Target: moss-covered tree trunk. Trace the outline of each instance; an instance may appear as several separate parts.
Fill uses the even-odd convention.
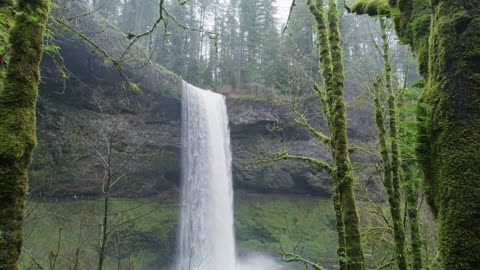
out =
[[[480,6],[478,1],[432,0],[432,15],[430,31],[428,89],[422,96],[422,100],[432,107],[427,116],[429,124],[424,137],[425,151],[420,153],[424,159],[424,171],[430,203],[438,213],[440,254],[443,269],[477,269],[480,265],[480,167],[478,163],[480,156]]]
[[[410,247],[411,247],[409,259],[410,269],[423,269],[422,254],[422,238],[420,230],[421,224],[420,219],[418,202],[420,185],[417,180],[419,171],[417,170],[418,164],[413,152],[407,150],[402,152],[401,168],[403,173],[401,177],[403,182],[405,183],[406,212],[410,231]],[[413,128],[407,128],[408,121],[414,120],[414,114],[405,111],[399,115],[399,125],[400,123],[399,134],[399,139],[406,149],[414,149],[416,140],[415,136],[416,130]],[[405,84],[399,95],[399,102],[398,102],[400,110],[407,108],[408,104],[407,105],[406,94],[407,88]]]
[[[314,2],[310,0],[306,3],[308,3],[310,10],[314,16],[317,23],[317,40],[319,47],[320,67],[322,71],[323,81],[323,92],[317,87],[317,93],[321,98],[323,106],[323,110],[327,118],[330,130],[332,129],[331,122],[329,118],[331,106],[332,83],[333,79],[332,59],[327,27],[327,20],[323,6],[324,2],[321,0]],[[336,227],[338,240],[337,251],[337,255],[339,258],[339,270],[346,270],[347,268],[345,233],[340,196],[339,185],[335,183],[333,202],[334,210],[336,217]],[[334,154],[334,141],[332,140],[330,144],[330,147],[332,151],[332,157]]]
[[[5,78],[6,74],[6,70],[5,65],[7,62],[8,54],[10,46],[9,41],[10,30],[14,23],[14,4],[15,4],[13,0],[0,0],[0,89],[3,89],[3,85]]]
[[[406,187],[407,211],[408,217],[410,230],[411,248],[411,261],[412,269],[423,269],[422,256],[422,242],[420,230],[420,224],[418,206],[418,188],[416,183],[411,183]],[[405,168],[405,179],[408,181],[415,177],[415,173],[413,173],[411,168]]]
[[[401,177],[405,185],[406,210],[410,233],[410,249],[409,264],[411,269],[423,269],[422,254],[422,238],[420,230],[421,224],[420,219],[418,202],[420,185],[417,180],[419,171],[417,169],[418,166],[417,161],[412,150],[402,151],[401,169],[403,173]],[[412,98],[407,104],[406,96],[407,88],[405,84],[399,95],[398,102],[400,110],[405,110],[399,114],[399,140],[405,149],[414,149],[416,142],[415,134],[417,130],[407,127],[409,121],[413,121],[415,117],[413,113],[409,113],[406,109],[408,105],[411,105]]]
[[[332,91],[330,95],[332,101],[330,111],[330,117],[334,153],[335,177],[337,182],[343,221],[344,225],[347,261],[347,269],[352,270],[361,269],[365,269],[364,258],[361,240],[360,223],[356,203],[354,189],[354,179],[353,170],[349,156],[348,148],[347,125],[346,108],[344,98],[344,78],[343,55],[340,39],[339,20],[337,5],[335,0],[329,0],[329,10],[328,14],[329,30],[329,38],[332,58]]]
[[[346,108],[344,100],[344,78],[343,53],[341,48],[338,11],[335,0],[329,0],[329,11],[326,19],[323,0],[314,1],[309,0],[308,5],[316,20],[320,60],[320,65],[324,79],[323,91],[318,94],[321,96],[329,127],[332,135],[331,144],[334,165],[335,169],[333,175],[336,183],[334,199],[334,205],[337,216],[337,228],[339,239],[338,253],[340,269],[359,270],[365,269],[359,224],[359,218],[357,210],[353,185],[354,181],[353,171],[349,157],[348,148]]]
[[[391,159],[387,162],[389,163],[385,170],[390,170],[389,176],[384,179],[388,197],[393,226],[395,253],[395,255],[399,270],[406,270],[407,266],[405,252],[405,233],[401,210],[400,179],[400,152],[398,144],[399,137],[398,136],[397,110],[396,97],[393,89],[392,80],[392,70],[391,66],[389,44],[387,34],[387,23],[383,16],[380,20],[381,35],[383,43],[383,50],[384,70],[388,96],[387,100],[389,116],[389,128],[391,148],[390,147]],[[382,154],[383,159],[388,158],[388,153],[386,157]]]
[[[428,84],[421,97],[421,102],[428,104],[429,108],[420,110],[422,114],[419,119],[425,122],[420,130],[418,156],[422,165],[428,201],[438,218],[440,255],[443,269],[477,269],[480,264],[480,227],[478,223],[480,212],[480,171],[478,164],[480,153],[480,8],[478,1],[436,0],[432,1],[410,0],[388,0],[392,12],[396,30],[402,41],[409,43],[415,52],[420,72],[427,80]],[[356,9],[352,7],[355,13],[377,15],[379,10],[374,8],[384,4],[385,0],[358,0],[357,2],[369,3],[371,12],[361,8]]]
[[[393,224],[393,231],[395,251],[395,257],[400,269],[406,269],[406,263],[404,253],[404,237],[399,237],[399,225],[403,231],[403,224],[401,220],[400,199],[396,197],[393,185],[392,168],[392,163],[389,156],[389,149],[387,145],[384,115],[384,108],[381,99],[380,91],[381,87],[380,80],[374,83],[375,93],[374,99],[375,109],[375,117],[379,138],[380,150],[383,163],[383,183],[387,192],[388,201]],[[402,257],[404,265],[400,266]]]
[[[346,250],[345,233],[342,215],[340,198],[340,194],[338,189],[338,185],[335,186],[333,197],[333,203],[336,221],[336,227],[338,240],[337,251],[337,255],[339,258],[339,270],[347,270]]]
[[[49,12],[50,0],[19,0],[17,10],[14,27],[10,30],[11,56],[3,88],[0,92],[0,237],[0,269],[17,269],[18,260],[21,250],[23,239],[24,201],[27,190],[27,174],[31,159],[33,149],[36,143],[36,121],[35,112],[39,80],[40,80],[39,67],[43,51],[43,36]]]

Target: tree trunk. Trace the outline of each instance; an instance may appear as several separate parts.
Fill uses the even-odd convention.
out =
[[[408,206],[407,210],[409,222],[412,253],[412,269],[423,269],[422,260],[422,253],[421,249],[422,247],[422,243],[420,231],[420,226],[418,210],[418,191],[417,184],[411,183],[406,189],[406,194]],[[407,182],[408,181],[415,176],[411,171],[411,169],[407,168],[406,177]]]
[[[399,270],[406,270],[407,266],[405,252],[405,232],[402,218],[401,209],[400,180],[400,153],[398,143],[398,131],[396,98],[393,90],[391,68],[389,45],[386,29],[387,29],[386,20],[382,17],[380,20],[381,35],[383,43],[383,54],[385,78],[387,87],[388,95],[387,101],[388,105],[391,148],[391,160],[388,161],[388,166],[384,166],[385,170],[390,170],[389,176],[385,175],[385,184],[388,195],[388,199],[389,203],[393,226],[394,241],[395,251],[395,255]],[[389,159],[388,154],[381,153],[384,160],[384,163]],[[375,104],[380,107],[381,110],[381,104]],[[386,144],[381,146],[386,148]],[[377,126],[381,123],[377,122]],[[383,121],[381,124],[383,129]]]
[[[344,100],[344,78],[343,53],[341,48],[338,11],[335,0],[329,0],[329,8],[327,21],[325,17],[325,11],[322,0],[313,1],[309,0],[308,5],[317,23],[317,30],[319,45],[320,63],[324,79],[324,89],[320,94],[332,136],[331,142],[335,171],[333,176],[336,182],[334,202],[337,217],[341,214],[341,227],[337,219],[337,229],[339,245],[337,252],[339,259],[339,264],[342,269],[355,270],[361,270],[365,269],[364,259],[361,241],[361,235],[359,227],[359,218],[357,210],[353,185],[354,181],[353,171],[349,157],[348,148],[346,108]]]
[[[326,22],[325,13],[323,6],[323,1],[317,0],[314,4],[313,0],[309,0],[308,3],[310,11],[314,16],[316,21],[318,45],[319,45],[320,69],[322,70],[323,84],[323,91],[316,87],[317,95],[321,97],[323,106],[323,110],[327,118],[329,129],[332,130],[331,122],[329,117],[330,115],[331,103],[329,94],[332,92],[332,62]],[[333,201],[334,208],[336,219],[336,226],[338,242],[337,249],[337,255],[339,259],[339,270],[347,270],[347,260],[345,236],[345,231],[344,227],[341,202],[340,197],[341,197],[338,183],[336,183],[334,192]],[[334,154],[333,147],[333,140],[331,144],[332,150],[332,157]]]
[[[480,168],[477,163],[480,152],[480,70],[479,66],[480,52],[480,8],[477,1],[469,0],[462,1],[448,0],[421,1],[417,0],[388,0],[391,9],[397,11],[393,17],[396,31],[402,41],[410,44],[415,52],[420,72],[427,80],[427,86],[421,96],[419,110],[419,120],[423,122],[419,130],[419,145],[417,154],[423,170],[428,202],[438,218],[439,232],[439,246],[443,269],[476,269],[480,263],[480,227],[478,223],[480,211]],[[361,14],[378,15],[383,1],[373,1],[359,0],[358,3],[369,4],[369,10],[362,9],[360,5],[354,5],[352,11]]]
[[[352,270],[360,270],[365,269],[364,259],[361,240],[360,223],[355,198],[353,169],[349,158],[348,145],[346,108],[344,100],[344,78],[343,53],[341,48],[338,11],[336,4],[336,0],[329,0],[329,10],[328,14],[329,30],[329,36],[332,64],[332,102],[330,112],[334,150],[334,163],[336,170],[336,180],[339,187],[341,209],[345,232],[345,236],[347,260],[347,269]]]
[[[0,21],[3,23],[0,23],[0,54],[3,63],[0,63],[0,89],[3,89],[3,86],[6,75],[6,71],[5,64],[7,59],[9,47],[9,33],[14,24],[14,0],[0,0]]]
[[[439,228],[439,246],[443,269],[477,269],[480,264],[480,227],[478,223],[480,215],[480,168],[478,164],[480,153],[480,8],[476,1],[432,0],[433,13],[430,30],[428,88],[422,95],[422,100],[431,106],[431,110],[426,115],[427,127],[422,135],[424,146],[419,155],[423,158],[425,181],[430,203],[437,212]]]
[[[339,270],[347,270],[347,262],[346,258],[347,258],[346,250],[345,233],[342,215],[342,211],[340,201],[340,196],[339,191],[336,185],[333,197],[333,202],[336,220],[336,226],[338,241],[337,251],[337,255],[339,258]]]
[[[24,202],[28,186],[27,175],[31,160],[32,152],[36,143],[36,118],[35,113],[38,90],[38,85],[40,78],[39,67],[43,52],[43,35],[48,17],[50,4],[50,0],[19,0],[15,24],[10,32],[11,52],[11,58],[5,79],[0,94],[0,234],[0,269],[17,269],[23,240]]]

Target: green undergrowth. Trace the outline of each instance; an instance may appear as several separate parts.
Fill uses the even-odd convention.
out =
[[[268,195],[237,194],[235,198],[235,228],[239,254],[246,250],[263,252],[278,257],[275,253],[281,249],[292,251],[295,244],[297,247],[297,252],[309,258],[319,259],[323,262],[332,263],[336,262],[335,248],[336,242],[335,225],[332,202],[315,197]],[[79,269],[94,269],[98,258],[98,245],[103,205],[101,200],[79,200],[72,201],[28,202],[28,217],[25,230],[26,241],[24,246],[26,251],[22,253],[21,269],[37,269],[32,257],[46,268],[55,261],[55,269],[73,269],[78,257]],[[174,257],[179,209],[178,198],[163,200],[151,198],[134,200],[116,199],[112,200],[111,225],[124,224],[111,232],[111,240],[107,250],[108,258],[105,269],[127,269],[167,269],[174,261]],[[58,251],[56,261],[53,259]]]
[[[275,196],[253,195],[249,194],[237,197],[235,208],[235,228],[239,246],[243,248],[261,251],[276,252],[280,250],[292,251],[296,244],[298,253],[309,258],[319,258],[323,261],[336,262],[336,249],[335,218],[332,205],[330,200],[322,200],[316,197],[294,196]]]
[[[38,202],[29,201],[28,206],[28,216],[25,228],[25,249],[22,254],[21,269],[37,269],[38,267],[33,259],[45,267],[49,267],[54,261],[56,265],[55,269],[73,269],[78,260],[78,269],[94,269],[98,258],[98,244],[100,233],[100,221],[102,217],[103,205],[101,200],[76,201]],[[111,238],[107,250],[108,258],[105,269],[118,269],[117,265],[121,265],[123,269],[146,269],[160,262],[167,263],[171,260],[170,256],[173,252],[175,231],[178,221],[178,204],[176,199],[163,200],[150,199],[148,200],[112,200],[111,205],[110,220],[111,228],[118,227],[110,232]]]

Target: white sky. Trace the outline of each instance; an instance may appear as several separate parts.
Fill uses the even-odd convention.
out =
[[[277,19],[278,17],[280,25],[284,25],[286,23],[288,16],[289,11],[292,3],[292,0],[275,0],[277,4],[278,14]]]

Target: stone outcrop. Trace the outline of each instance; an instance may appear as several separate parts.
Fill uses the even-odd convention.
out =
[[[106,64],[100,56],[91,53],[92,47],[71,34],[66,33],[57,39],[69,77],[66,81],[60,74],[55,57],[45,57],[42,67],[42,79],[38,109],[38,132],[39,144],[35,152],[34,161],[30,174],[31,194],[35,196],[73,197],[78,196],[96,196],[101,194],[104,172],[104,159],[108,152],[107,145],[111,145],[111,169],[115,172],[114,179],[121,176],[113,191],[114,196],[129,196],[136,197],[153,195],[178,188],[181,171],[181,99],[180,95],[181,79],[161,66],[146,61],[141,65],[141,56],[133,63],[126,63],[125,73],[141,86],[142,92],[124,90],[122,78],[116,70]],[[288,161],[266,165],[257,165],[255,156],[278,152],[288,145],[289,153],[324,158],[330,155],[307,130],[294,122],[293,114],[288,102],[277,99],[258,97],[234,96],[226,98],[230,121],[234,184],[237,191],[264,193],[291,193],[330,196],[332,179],[323,171],[311,165],[300,162]],[[99,17],[87,18],[79,17],[77,24],[93,33],[92,40],[111,50],[111,56],[118,56],[129,43],[124,36],[109,29]],[[357,141],[371,141],[371,131],[355,120],[348,133]],[[325,131],[325,125],[320,113],[321,107],[311,101],[305,110],[311,112],[308,117],[319,128]],[[367,157],[354,153],[353,159],[361,163],[369,161]],[[135,47],[130,54],[137,54],[142,51]],[[75,9],[83,10],[80,0]]]

